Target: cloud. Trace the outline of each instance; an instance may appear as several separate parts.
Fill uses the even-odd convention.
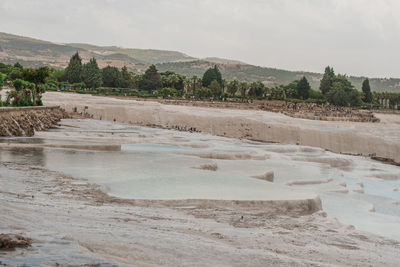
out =
[[[102,45],[115,45],[130,47],[178,50],[197,57],[215,56],[236,59],[258,65],[297,70],[323,71],[326,65],[334,66],[337,72],[359,75],[400,77],[400,70],[397,65],[400,59],[400,55],[397,51],[400,43],[400,16],[396,15],[400,7],[400,1],[394,0],[262,0],[146,0],[71,0],[67,1],[53,0],[1,0],[0,5],[0,30],[6,32],[20,34],[58,42],[84,42]]]

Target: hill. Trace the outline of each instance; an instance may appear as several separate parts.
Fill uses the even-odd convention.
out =
[[[21,36],[4,33],[0,33],[0,61],[6,63],[11,63],[20,62],[22,65],[34,67],[45,65],[57,68],[63,68],[67,65],[71,55],[77,51],[79,52],[84,61],[88,61],[92,57],[96,57],[100,66],[103,67],[107,65],[111,65],[121,67],[125,65],[132,70],[140,72],[145,70],[149,64],[190,60],[196,59],[179,52],[173,51],[142,49],[132,49],[113,46],[108,46],[104,47],[87,44],[59,44]]]
[[[233,63],[231,64],[217,63],[204,60],[194,60],[196,61],[184,62],[172,62],[160,64],[157,64],[157,68],[161,71],[170,70],[187,76],[191,76],[195,75],[201,77],[207,69],[217,64],[224,78],[229,81],[236,79],[240,81],[245,81],[250,82],[257,81],[261,81],[268,86],[273,86],[279,84],[288,84],[305,76],[309,82],[312,88],[318,89],[323,75],[320,73],[290,71],[272,68],[256,66],[243,63]],[[370,81],[371,88],[376,91],[387,91],[400,92],[400,79],[385,79],[371,78]],[[357,89],[361,90],[362,84],[366,77],[358,77],[350,76],[349,79]]]
[[[294,80],[299,79],[303,76],[307,78],[313,88],[318,88],[322,74],[318,73],[295,71],[290,71],[272,68],[251,65],[238,61],[234,60],[211,57],[203,59],[198,59],[176,51],[172,51],[148,49],[139,49],[125,48],[113,46],[99,46],[88,44],[77,43],[61,44],[20,36],[4,33],[0,33],[0,62],[11,63],[19,62],[26,67],[36,67],[46,65],[56,68],[64,68],[67,64],[72,54],[78,51],[82,57],[84,61],[88,61],[91,57],[96,57],[100,66],[112,65],[120,68],[126,66],[134,72],[143,73],[146,68],[151,64],[156,64],[159,70],[164,71],[169,70],[189,76],[195,75],[202,76],[206,69],[217,64],[226,80],[230,80],[237,79],[241,81],[262,81],[268,86],[280,84],[287,84]],[[387,91],[400,92],[400,79],[375,79],[370,79],[371,88],[376,91]],[[365,77],[354,77],[350,77],[350,80],[359,90]]]

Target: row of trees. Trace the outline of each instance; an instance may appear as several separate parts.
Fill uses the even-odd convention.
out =
[[[363,82],[362,92],[358,92],[345,75],[336,75],[332,67],[327,67],[321,81],[319,91],[311,89],[306,76],[287,85],[280,85],[268,88],[261,82],[241,82],[237,80],[229,81],[224,80],[219,68],[215,66],[206,70],[202,77],[193,76],[191,78],[169,71],[159,73],[156,66],[152,65],[142,74],[138,74],[128,71],[127,66],[120,69],[112,66],[107,66],[101,69],[94,57],[84,64],[78,52],[71,57],[68,65],[64,70],[50,69],[46,67],[35,69],[25,69],[18,63],[11,65],[0,64],[0,86],[3,81],[9,81],[15,88],[9,98],[9,103],[16,105],[23,105],[28,104],[37,105],[41,104],[40,94],[46,86],[46,79],[50,78],[47,86],[59,85],[63,83],[68,83],[80,88],[90,88],[93,92],[101,86],[115,88],[131,88],[137,92],[146,91],[149,96],[180,97],[184,95],[188,97],[222,99],[227,98],[256,99],[276,99],[293,101],[302,100],[320,103],[327,101],[332,104],[340,106],[359,106],[365,103],[372,103],[377,96],[372,94],[368,79]],[[29,102],[27,95],[31,95]]]
[[[149,91],[167,87],[183,90],[184,84],[184,76],[171,72],[159,73],[154,65],[150,66],[143,75],[133,73],[128,71],[127,67],[125,65],[121,70],[112,66],[107,66],[102,69],[100,69],[95,58],[89,59],[91,60],[83,65],[82,60],[78,52],[71,57],[70,61],[63,74],[56,79],[59,81],[66,81],[71,84],[84,84],[84,87],[95,89],[101,86],[105,87],[122,88],[136,88]]]
[[[95,58],[93,58],[85,64],[82,64],[82,60],[77,51],[71,58],[67,68],[65,70],[65,77],[68,82],[73,83],[79,83],[83,82],[88,88],[96,88],[102,85],[108,87],[136,88],[149,91],[164,89],[161,95],[181,96],[184,89],[192,89],[188,91],[194,96],[202,98],[207,97],[221,98],[222,97],[235,97],[238,92],[243,100],[247,97],[254,98],[263,98],[267,97],[278,98],[289,98],[305,100],[310,99],[325,99],[332,104],[342,106],[358,106],[362,104],[362,100],[366,103],[372,103],[372,96],[368,79],[363,82],[363,94],[359,93],[344,75],[335,75],[333,68],[327,67],[320,84],[320,88],[321,94],[311,89],[310,85],[305,77],[295,81],[286,86],[275,87],[270,89],[260,82],[247,83],[235,80],[230,82],[226,82],[217,66],[208,69],[204,74],[201,80],[195,76],[188,80],[186,77],[169,71],[163,73],[159,73],[154,65],[150,66],[143,75],[136,74],[129,72],[125,66],[120,70],[115,67],[108,66],[102,69],[99,68]]]
[[[72,56],[69,64],[65,71],[65,76],[69,83],[77,83],[84,82],[88,88],[96,88],[102,85],[108,87],[136,88],[149,91],[162,89],[162,95],[181,96],[184,89],[192,89],[188,91],[194,96],[202,98],[209,97],[219,98],[224,97],[235,97],[238,93],[243,100],[247,97],[254,98],[263,98],[268,97],[278,99],[285,99],[287,98],[304,100],[311,99],[325,100],[335,105],[342,106],[360,106],[363,102],[368,103],[372,103],[372,95],[368,79],[363,82],[362,95],[357,91],[345,75],[335,75],[333,68],[327,67],[320,84],[320,93],[311,89],[309,83],[305,77],[299,80],[294,81],[288,85],[268,88],[261,82],[246,83],[235,80],[227,82],[223,79],[220,71],[217,66],[208,69],[204,74],[201,80],[195,76],[190,79],[170,71],[159,73],[154,65],[150,66],[143,75],[136,74],[129,72],[125,66],[120,70],[115,67],[108,66],[102,69],[98,67],[96,59],[92,58],[88,63],[82,65],[82,60],[78,53]]]

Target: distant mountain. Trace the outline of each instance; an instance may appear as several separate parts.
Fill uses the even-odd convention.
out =
[[[46,65],[56,68],[63,68],[67,65],[72,54],[78,51],[82,57],[84,61],[88,61],[90,57],[96,57],[101,68],[107,65],[119,67],[127,66],[131,70],[142,74],[150,64],[156,64],[158,69],[161,71],[171,70],[184,75],[191,76],[196,75],[201,77],[207,68],[218,65],[225,79],[230,80],[237,79],[241,81],[261,81],[268,86],[280,84],[287,84],[294,80],[299,79],[303,76],[307,77],[310,83],[313,88],[318,88],[322,74],[318,73],[295,71],[290,71],[272,68],[255,66],[234,60],[211,57],[203,59],[194,58],[180,52],[160,50],[123,48],[114,46],[99,46],[79,43],[61,44],[20,36],[4,33],[0,33],[0,62],[11,63],[20,62],[23,66],[36,67]],[[400,79],[384,79],[372,78],[370,82],[372,89],[376,91],[389,91],[400,92]],[[354,86],[359,89],[365,77],[349,77]]]
[[[182,53],[174,51],[159,50],[145,49],[138,49],[124,48],[113,46],[107,46],[103,47],[86,44],[78,44],[70,43],[72,44],[67,44],[68,46],[84,50],[96,54],[103,56],[109,56],[117,54],[126,55],[126,57],[142,63],[149,63],[153,64],[160,63],[172,62],[181,61],[186,61],[196,59]]]
[[[92,57],[96,57],[100,66],[113,65],[113,66],[122,67],[126,65],[129,69],[141,72],[145,70],[150,64],[185,61],[196,59],[179,52],[171,51],[143,49],[133,49],[110,46],[104,47],[87,44],[60,44],[4,33],[0,33],[0,61],[6,63],[11,63],[20,62],[22,65],[35,67],[45,65],[57,68],[62,68],[67,65],[72,54],[78,51],[85,62]]]

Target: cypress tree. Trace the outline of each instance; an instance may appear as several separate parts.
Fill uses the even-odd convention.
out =
[[[219,84],[221,87],[222,85],[222,75],[217,66],[216,65],[212,68],[209,68],[204,74],[202,80],[202,85],[205,87],[209,87],[212,82],[212,81],[216,80]]]
[[[154,90],[158,89],[162,87],[161,76],[157,69],[155,65],[151,65],[145,72],[145,73],[141,82],[140,83],[140,89],[149,90]]]
[[[325,72],[322,79],[320,83],[320,89],[323,95],[326,96],[326,95],[332,88],[333,80],[335,76],[333,68],[330,68],[328,65],[325,69]]]
[[[217,81],[220,85],[221,86],[223,85],[222,76],[222,75],[218,67],[217,66],[216,64],[214,67],[214,71],[217,78],[216,79]]]
[[[298,96],[302,98],[303,99],[308,99],[309,97],[309,93],[311,89],[311,88],[305,76],[303,76],[303,77],[297,84],[297,92]]]
[[[118,68],[110,66],[107,66],[103,68],[101,73],[102,75],[103,86],[108,87],[118,88],[119,87],[122,85],[122,77],[120,72]]]
[[[131,75],[128,70],[126,66],[124,66],[121,70],[122,83],[122,87],[125,88],[131,88],[135,85],[133,85],[133,80]]]
[[[67,79],[69,83],[78,83],[82,82],[82,60],[77,51],[71,58],[69,63],[65,71],[65,74]]]
[[[370,86],[368,77],[367,79],[364,80],[362,86],[362,90],[364,95],[363,97],[363,101],[366,103],[371,103],[372,101],[372,95]]]
[[[94,89],[100,87],[102,83],[102,77],[101,72],[98,66],[97,62],[95,58],[91,58],[89,62],[83,65],[82,78],[87,87]]]

